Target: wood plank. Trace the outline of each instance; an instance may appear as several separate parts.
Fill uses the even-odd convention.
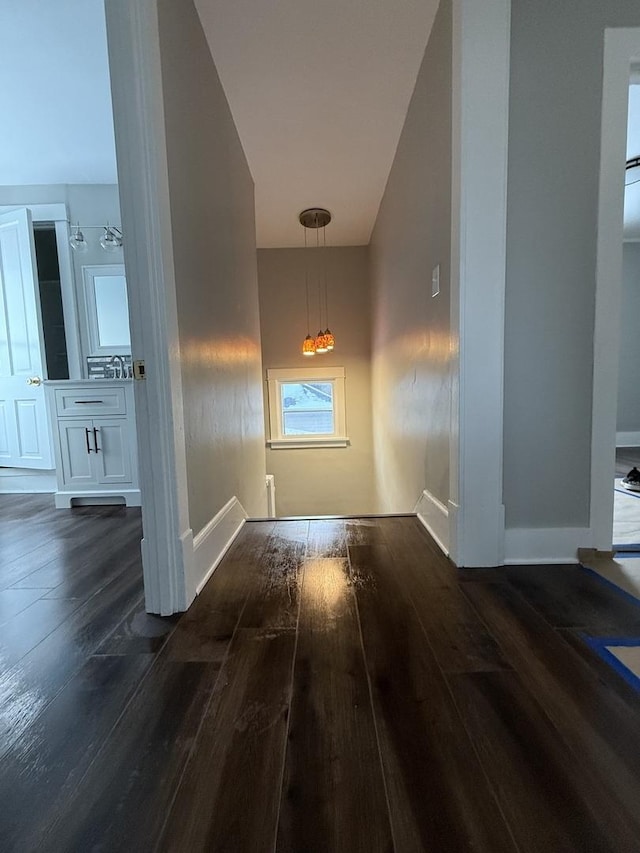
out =
[[[276,850],[283,851],[374,853],[392,850],[392,842],[372,712],[354,601],[345,559],[308,559],[305,565],[286,763]]]
[[[258,571],[257,562],[262,555],[275,526],[275,522],[248,522],[243,528],[213,576],[174,630],[162,652],[163,656],[170,660],[214,662],[221,665],[228,650],[230,642]]]
[[[87,658],[118,624],[121,613],[129,611],[142,594],[142,577],[124,571],[101,591],[76,609],[70,617],[16,664],[10,667],[0,668],[0,729],[2,733],[0,756],[25,732],[55,695],[84,664]],[[49,604],[61,605],[60,601]]]
[[[525,688],[516,673],[495,672],[455,676],[450,679],[463,718],[521,853],[545,853],[549,851],[604,853],[635,849],[638,842],[637,828],[622,807],[610,797],[593,771],[577,760],[542,709]]]
[[[396,850],[408,853],[428,850],[483,851],[491,853],[516,849],[469,740],[415,611],[403,590],[408,583],[402,567],[393,560],[386,545],[357,545],[349,547],[353,585],[356,594],[388,793]]]
[[[534,695],[563,737],[579,763],[600,777],[614,799],[623,804],[629,814],[636,814],[640,790],[640,734],[637,723],[637,716],[608,684],[602,681],[597,674],[510,585],[466,584],[463,590],[479,611],[528,690]],[[640,819],[637,832],[640,838]]]
[[[307,556],[328,558],[347,557],[347,550],[345,526],[345,522],[336,518],[330,520],[312,520],[309,525],[309,533],[307,547]]]
[[[74,796],[68,799],[64,812],[51,826],[44,843],[45,849],[86,851],[93,850],[149,851],[155,848],[175,790],[189,756],[202,717],[206,709],[219,669],[216,664],[164,661],[154,665],[78,786]]]
[[[187,766],[159,844],[159,850],[168,851],[184,850],[207,853],[272,850],[276,830],[289,707],[291,674],[295,644],[295,632],[239,629],[236,633],[216,686],[214,698],[203,722],[191,760]]]
[[[69,799],[151,663],[151,658],[140,657],[135,659],[93,658],[70,680],[29,731],[29,736],[20,740],[4,758],[0,767],[0,799],[3,805],[0,815],[0,833],[3,849],[17,852],[43,849],[43,838],[50,824],[65,808]]]
[[[144,597],[141,597],[132,610],[128,612],[116,628],[96,649],[95,655],[141,655],[156,654],[160,650],[175,627],[184,614],[176,614],[165,617],[147,613],[145,607]]]
[[[493,637],[462,593],[455,568],[434,543],[416,519],[380,518],[380,527],[397,572],[401,572],[404,579],[401,593],[408,595],[414,606],[441,669],[446,672],[490,671],[509,668]]]
[[[0,626],[29,606],[35,601],[42,596],[42,590],[28,590],[6,589],[0,591]]]
[[[522,594],[526,599],[548,622],[556,627],[568,627],[581,628],[593,635],[607,635],[618,632],[632,636],[640,636],[640,608],[629,600],[613,591],[610,585],[601,582],[591,573],[576,565],[509,567],[505,572],[510,584]]]
[[[386,540],[380,526],[381,519],[377,518],[368,518],[364,519],[350,519],[345,522],[345,532],[348,544],[384,544]]]
[[[261,556],[256,560],[252,572],[253,578],[240,623],[244,628],[295,628],[297,624],[303,559],[306,553],[309,522],[277,522]]]
[[[59,626],[66,621],[72,612],[78,608],[80,602],[65,600],[48,601],[41,598],[25,609],[16,614],[3,625],[0,640],[0,664],[2,668],[11,667],[19,661]]]

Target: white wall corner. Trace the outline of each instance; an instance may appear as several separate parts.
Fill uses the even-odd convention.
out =
[[[459,510],[450,524],[450,551],[456,565],[469,567],[501,565],[504,554],[503,458],[504,328],[506,272],[506,225],[510,52],[510,0],[488,0],[480,5],[473,0],[454,0],[452,220],[451,338],[458,343],[457,359],[458,379],[453,381],[450,459],[450,498]]]
[[[578,563],[578,548],[594,548],[592,530],[588,528],[514,528],[505,530],[505,564],[510,565],[533,564],[549,564]]]
[[[191,540],[191,551],[188,562],[185,555],[186,601],[188,606],[205,585],[240,531],[248,515],[235,495],[220,510]]]
[[[625,432],[616,432],[616,447],[640,447],[640,431],[630,431]]]
[[[450,536],[448,512],[448,508],[443,504],[433,495],[428,490],[424,490],[421,495],[413,511],[417,514],[418,518],[445,554],[449,555],[449,546]]]

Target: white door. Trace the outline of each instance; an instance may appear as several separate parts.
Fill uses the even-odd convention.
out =
[[[0,215],[0,466],[39,469],[54,469],[43,382],[45,376],[45,357],[34,243],[30,213],[26,208]]]

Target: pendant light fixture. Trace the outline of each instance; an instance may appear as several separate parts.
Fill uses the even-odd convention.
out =
[[[315,340],[310,334],[310,320],[309,297],[309,277],[308,262],[307,239],[307,232],[305,227],[304,234],[304,241],[305,249],[304,253],[305,259],[305,278],[306,300],[307,326],[307,335],[303,342],[302,349],[302,355],[309,357],[314,356],[316,352]]]
[[[311,208],[301,212],[298,219],[305,230],[305,275],[307,306],[307,322],[308,332],[303,344],[302,351],[304,355],[323,354],[334,348],[335,340],[327,326],[326,332],[322,332],[322,320],[323,290],[320,269],[320,256],[319,229],[323,228],[324,244],[326,250],[326,226],[331,220],[331,212],[321,208]],[[309,331],[310,322],[309,315],[309,286],[308,263],[306,259],[308,255],[308,247],[306,233],[306,228],[312,228],[316,230],[316,263],[318,289],[319,324],[320,329],[314,340]],[[323,250],[324,280],[324,300],[326,308],[327,298],[326,260]]]

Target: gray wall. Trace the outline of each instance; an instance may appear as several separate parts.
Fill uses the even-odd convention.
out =
[[[158,7],[170,198],[182,373],[190,524],[195,534],[235,495],[251,516],[266,514],[264,441],[253,183],[231,114],[192,1],[159,0]]]
[[[449,495],[450,380],[449,375],[451,178],[451,91],[452,37],[450,0],[441,0],[371,240],[371,270],[374,298],[373,374],[374,436],[378,489],[382,511],[411,511],[425,488],[446,505]],[[440,264],[440,296],[431,298],[431,276],[434,265]]]
[[[620,351],[618,393],[617,432],[635,432],[640,434],[640,243],[626,243],[623,248],[623,276],[620,339]]]
[[[604,27],[640,26],[640,4],[634,0],[513,0],[512,4],[505,356],[504,496],[507,527],[589,526],[590,459],[596,242]]]
[[[305,249],[267,249],[258,251],[258,260],[263,362],[264,369],[327,366],[345,367],[346,419],[350,446],[343,448],[286,449],[267,450],[267,470],[275,476],[277,511],[279,515],[361,514],[375,512],[371,413],[370,331],[370,298],[368,274],[368,249],[364,247],[327,248],[327,257],[330,326],[337,339],[335,351],[310,359],[301,354],[301,345],[306,332]],[[315,283],[312,288],[312,335],[318,331]],[[309,267],[313,270],[315,249],[311,249]]]

